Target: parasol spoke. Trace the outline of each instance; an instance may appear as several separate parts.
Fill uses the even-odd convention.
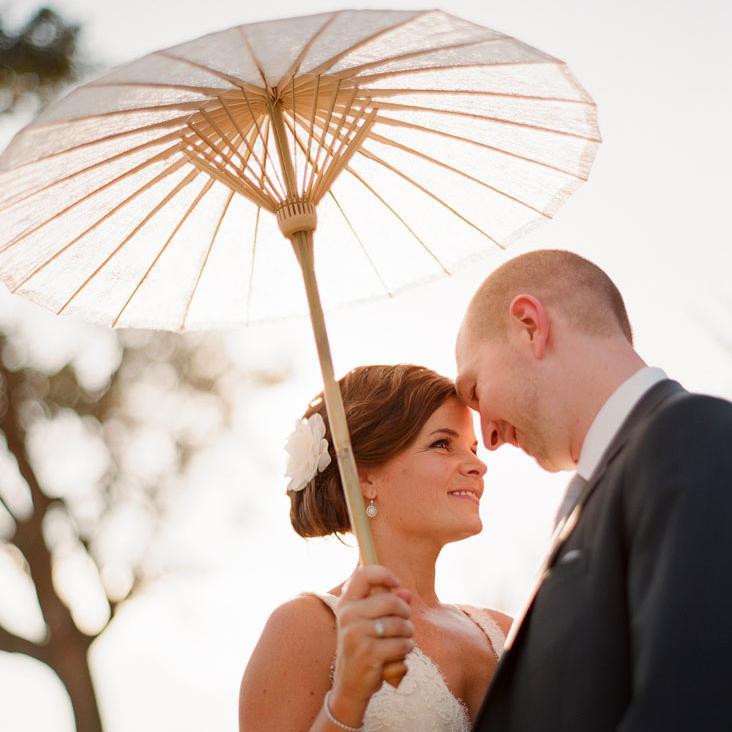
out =
[[[10,291],[14,293],[18,290],[47,266],[55,260],[117,212],[130,203],[141,194],[181,168],[185,164],[184,160],[180,159],[161,172],[126,198],[104,214],[50,257],[24,276],[20,280]]]
[[[278,192],[274,184],[267,174],[267,166],[266,162],[267,150],[267,146],[263,145],[264,157],[262,161],[257,154],[253,142],[248,139],[248,135],[255,131],[254,120],[252,120],[252,127],[247,135],[244,134],[239,123],[231,112],[225,100],[221,98],[221,103],[232,124],[239,133],[248,151],[247,157],[243,158],[245,167],[248,166],[249,159],[254,158],[260,169],[260,185],[267,183],[275,198],[282,197],[281,189]]]
[[[315,190],[313,199],[315,203],[320,201],[326,190],[332,184],[360,147],[373,126],[377,114],[376,110],[372,110],[356,133],[352,140],[350,140],[341,154],[336,158],[332,158],[328,167],[324,172]]]
[[[308,184],[305,190],[308,198],[314,184],[313,172],[319,168],[321,152],[324,150],[324,136],[321,136],[318,141],[318,145],[316,152],[315,165],[311,169],[311,174],[308,180]],[[340,90],[341,82],[339,79],[335,86],[329,106],[327,118],[327,126],[329,126],[334,112],[336,100]]]
[[[309,199],[313,199],[313,188],[318,188],[327,174],[327,168],[326,161],[334,159],[336,139],[338,141],[339,149],[342,147],[347,138],[347,134],[341,137],[342,130],[357,94],[357,89],[355,86],[342,114],[338,116],[338,121],[335,133],[331,133],[331,139],[328,148],[325,152],[325,157],[323,162],[324,172],[319,180],[315,179],[311,180],[311,185],[306,194]],[[354,117],[351,126],[351,130],[357,124],[359,115],[363,115],[363,106]],[[329,132],[329,130],[324,131]]]
[[[234,195],[234,191],[231,190],[225,202],[221,213],[217,220],[209,243],[202,263],[199,269],[194,285],[186,303],[184,314],[179,327],[180,332],[184,331],[187,323],[190,308],[207,265],[220,228]]]
[[[110,327],[116,327],[120,319],[132,300],[148,277],[180,229],[201,200],[214,184],[214,179],[210,179],[205,184],[194,200],[187,209],[143,275],[140,279],[113,321]]]

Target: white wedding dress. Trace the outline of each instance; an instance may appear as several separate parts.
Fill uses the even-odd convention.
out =
[[[364,732],[471,732],[471,721],[465,703],[450,692],[445,679],[437,665],[416,646],[405,658],[408,671],[399,686],[395,688],[386,683],[371,697],[363,722]],[[501,629],[488,613],[483,610],[466,606],[458,606],[486,635],[496,656],[501,657],[505,638]],[[319,597],[333,612],[338,598],[329,594],[305,593]]]

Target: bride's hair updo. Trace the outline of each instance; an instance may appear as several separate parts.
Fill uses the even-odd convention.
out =
[[[357,367],[339,381],[355,459],[358,467],[374,467],[382,465],[399,453],[413,441],[431,415],[451,397],[456,397],[455,385],[451,380],[427,368],[408,364]],[[290,519],[295,531],[303,537],[317,537],[350,531],[350,525],[322,391],[311,403],[303,417],[307,418],[316,413],[320,414],[325,422],[331,462],[322,473],[318,473],[303,490],[289,493],[291,501]]]

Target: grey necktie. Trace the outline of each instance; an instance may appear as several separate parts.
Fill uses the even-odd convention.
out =
[[[568,485],[563,498],[556,513],[554,522],[555,528],[563,518],[571,511],[583,489],[588,482],[578,474],[575,474]]]

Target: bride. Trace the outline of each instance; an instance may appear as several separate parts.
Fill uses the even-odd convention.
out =
[[[499,658],[511,619],[498,611],[440,602],[435,591],[435,564],[444,545],[480,533],[479,505],[486,466],[476,455],[476,441],[469,410],[458,400],[453,382],[428,369],[411,365],[359,367],[339,381],[356,461],[380,565],[357,568],[348,580],[325,593],[305,593],[273,610],[243,675],[239,708],[240,730],[248,732],[311,730],[418,731],[469,731]],[[321,394],[311,404],[288,443],[292,527],[306,538],[348,532],[349,521]],[[396,689],[381,680],[385,663],[404,659],[408,672]],[[388,587],[390,592],[369,596],[376,586]]]

